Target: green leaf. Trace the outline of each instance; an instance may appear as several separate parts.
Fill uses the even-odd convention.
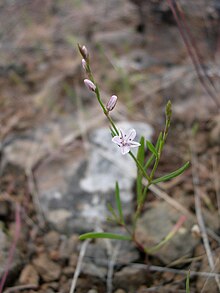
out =
[[[131,240],[131,237],[127,235],[123,235],[110,233],[100,232],[88,232],[90,233],[86,233],[79,236],[80,241],[81,240],[90,239],[95,239],[100,238],[109,239],[126,240]]]
[[[137,192],[137,202],[139,203],[140,200],[142,196],[142,184],[143,174],[142,172],[138,167],[137,172],[136,188]],[[140,140],[140,145],[138,149],[137,159],[143,167],[144,163],[145,151],[144,145],[145,147],[145,140],[143,136],[142,136]]]
[[[186,282],[186,293],[190,293],[190,270],[189,270],[187,275]]]
[[[158,153],[156,149],[153,144],[149,141],[146,141],[148,149],[150,150],[153,155],[154,153],[154,155],[157,159]]]
[[[157,183],[166,181],[176,177],[181,174],[189,167],[190,163],[188,162],[186,163],[185,163],[182,167],[177,170],[166,175],[156,179],[152,181],[152,184],[156,184]]]
[[[115,191],[117,210],[118,209],[120,223],[124,224],[124,221],[122,209],[120,196],[120,192],[118,182],[116,182]]]
[[[144,168],[145,168],[146,171],[152,163],[155,157],[155,156],[156,155],[152,154],[146,163]],[[157,152],[159,151],[159,147],[162,140],[162,132],[161,132],[158,137],[156,145],[155,149],[156,147]]]

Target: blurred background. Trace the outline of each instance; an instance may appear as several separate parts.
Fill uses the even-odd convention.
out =
[[[86,76],[81,67],[81,57],[77,48],[78,43],[88,48],[92,70],[105,104],[113,94],[118,95],[118,103],[111,116],[122,129],[136,128],[138,140],[142,134],[155,143],[159,132],[164,128],[166,102],[170,99],[174,107],[170,131],[157,175],[161,176],[178,168],[187,160],[191,160],[191,168],[178,178],[158,186],[150,194],[138,227],[142,242],[150,246],[155,245],[167,235],[182,214],[188,218],[178,235],[157,254],[147,259],[131,244],[99,241],[89,243],[84,251],[85,255],[75,287],[75,292],[99,293],[152,292],[185,292],[185,272],[190,268],[199,274],[191,280],[191,292],[219,292],[219,282],[216,276],[199,276],[200,271],[219,273],[219,248],[220,182],[219,178],[220,138],[219,92],[220,82],[220,0],[175,1],[166,0],[87,0],[31,0],[1,0],[0,7],[0,217],[0,292],[70,292],[71,282],[77,266],[82,243],[78,239],[79,234],[94,230],[119,230],[106,222],[107,202],[114,204],[114,192],[115,180],[119,181],[125,215],[128,223],[135,208],[135,167],[127,156],[122,157],[116,146],[112,146],[107,122],[94,95],[85,88],[83,81]],[[203,246],[203,239],[198,228],[198,213],[202,213],[209,244],[208,248]],[[200,199],[200,205],[195,205],[195,198]],[[134,264],[143,264],[149,267],[139,267]],[[207,257],[207,248],[213,257]],[[168,271],[170,266],[177,271]]]

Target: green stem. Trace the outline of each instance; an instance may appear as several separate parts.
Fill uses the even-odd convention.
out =
[[[119,132],[112,119],[109,115],[108,111],[107,110],[105,114],[105,111],[104,113],[112,126],[115,131],[118,136],[119,134]]]
[[[136,158],[132,152],[130,151],[129,150],[129,154],[133,159],[136,163],[139,168],[142,172],[145,178],[149,181],[150,181],[150,178],[146,172],[143,167],[140,163]]]

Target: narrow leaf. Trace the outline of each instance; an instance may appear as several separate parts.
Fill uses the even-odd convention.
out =
[[[144,168],[145,168],[146,171],[152,163],[155,157],[155,156],[156,155],[152,154],[146,163]],[[161,132],[158,137],[156,145],[156,149],[158,153],[159,150],[159,148],[162,138],[162,132]]]
[[[153,144],[149,141],[146,141],[148,149],[150,150],[152,154],[154,154],[155,157],[159,156],[158,155],[157,151]]]
[[[119,215],[120,223],[123,223],[124,225],[124,221],[122,209],[120,196],[120,192],[118,182],[116,182],[115,190],[116,202],[117,207]]]
[[[127,235],[123,235],[111,233],[99,232],[88,232],[90,233],[86,233],[79,236],[79,239],[82,240],[89,239],[87,238],[93,239],[102,238],[106,239],[110,239],[127,240],[131,240],[131,237]]]
[[[156,184],[157,183],[166,181],[176,177],[181,174],[189,167],[190,163],[188,162],[186,163],[182,166],[182,167],[175,171],[163,176],[152,181],[152,184]]]

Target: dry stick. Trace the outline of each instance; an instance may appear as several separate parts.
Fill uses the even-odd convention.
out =
[[[192,174],[194,190],[195,202],[195,209],[198,223],[200,228],[205,250],[207,255],[209,266],[213,272],[215,268],[214,261],[208,237],[206,230],[206,228],[201,209],[201,204],[199,188],[199,182],[198,171],[197,164],[198,166],[197,159],[195,152],[195,148],[194,143],[192,138],[190,141],[191,157],[193,158],[191,159],[192,163]],[[220,282],[218,277],[215,277],[216,283],[218,287],[219,291],[220,289]]]
[[[16,204],[15,219],[16,228],[15,226],[15,233],[14,237],[13,242],[10,248],[8,257],[7,262],[5,267],[5,271],[1,280],[0,285],[0,293],[2,293],[3,288],[5,284],[9,271],[11,264],[12,264],[15,251],[17,243],[19,238],[21,227],[20,210],[20,206],[17,202]]]
[[[92,239],[88,239],[84,241],[81,247],[79,256],[76,268],[72,281],[70,291],[69,293],[74,293],[76,286],[77,280],[79,276],[81,269],[84,256],[88,245],[91,240]]]
[[[216,93],[217,91],[217,90],[213,81],[209,75],[207,73],[205,69],[203,63],[203,59],[199,51],[195,41],[191,33],[186,20],[185,16],[181,7],[180,8],[180,3],[177,3],[175,4],[179,12],[179,14],[183,24],[183,26],[185,29],[189,39],[189,43],[190,41],[193,49],[194,49],[195,53],[195,58],[197,58],[198,64],[199,65],[200,65],[202,71],[207,80],[214,89]]]
[[[34,175],[32,170],[26,170],[26,174],[28,181],[29,190],[32,197],[33,202],[36,209],[37,218],[40,226],[42,228],[43,226],[44,228],[46,223],[44,213],[41,205],[39,199],[39,197],[36,184],[35,181]]]
[[[217,165],[217,161],[215,160],[213,155],[212,154],[212,158],[213,174],[213,182],[215,187],[216,195],[217,205],[218,209],[219,221],[220,219],[220,185],[218,176]]]
[[[4,293],[10,293],[16,291],[26,290],[31,289],[37,289],[38,287],[38,285],[30,284],[26,284],[28,285],[20,285],[8,288],[8,289],[3,292]]]
[[[205,282],[201,291],[201,293],[203,293],[205,289],[205,288],[207,285],[210,278],[211,277],[207,277],[206,281]],[[214,268],[216,268],[216,267],[219,262],[219,258],[218,258],[215,264]],[[212,272],[214,271],[213,269]]]
[[[113,286],[112,285],[113,282],[112,282],[114,270],[114,267],[116,262],[120,247],[120,244],[114,247],[114,250],[112,254],[108,264],[107,281],[107,293],[112,293]]]
[[[135,268],[141,269],[145,269],[151,271],[164,272],[168,272],[181,275],[185,275],[185,277],[188,273],[188,271],[186,270],[180,270],[172,268],[156,266],[152,265],[141,264],[137,263],[133,263],[128,265],[131,266]],[[209,272],[202,272],[190,271],[190,277],[197,276],[206,278],[208,277],[213,278],[220,277],[220,274]]]
[[[194,51],[192,49],[192,43],[191,45],[190,40],[187,39],[187,34],[185,31],[184,33],[184,28],[183,24],[179,21],[179,17],[177,13],[176,9],[173,4],[174,2],[175,6],[177,6],[175,2],[175,0],[167,0],[168,4],[169,5],[171,9],[178,26],[179,30],[184,42],[190,57],[193,63],[197,73],[199,79],[204,88],[209,95],[212,99],[216,105],[218,110],[219,110],[220,106],[215,94],[212,92],[206,82],[206,80],[202,74],[201,76],[200,70],[202,67],[199,61],[198,62],[198,57]]]

